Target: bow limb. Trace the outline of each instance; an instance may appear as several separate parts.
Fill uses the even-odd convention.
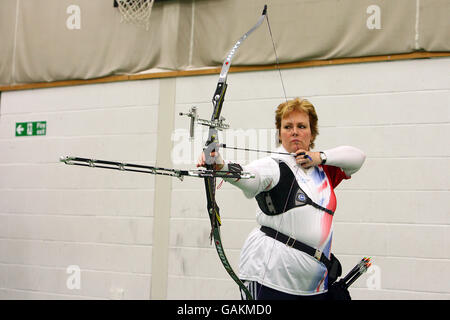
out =
[[[267,6],[265,6],[261,16],[258,20],[256,24],[239,39],[229,52],[222,66],[217,86],[212,99],[213,107],[214,107],[209,127],[208,136],[204,149],[206,168],[208,170],[215,170],[214,159],[211,155],[211,151],[217,151],[219,146],[218,131],[218,126],[215,125],[220,119],[221,112],[227,87],[226,81],[232,59],[243,41],[256,29],[261,25],[266,16]],[[220,224],[221,226],[219,207],[215,200],[216,183],[215,178],[209,177],[204,178],[208,212],[211,224],[211,239],[214,239],[216,250],[223,265],[227,272],[240,288],[248,300],[254,300],[249,291],[233,270],[225,254],[220,234]]]

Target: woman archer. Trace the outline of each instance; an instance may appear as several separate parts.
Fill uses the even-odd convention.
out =
[[[355,147],[341,146],[321,151],[312,151],[318,132],[318,118],[314,107],[308,100],[296,98],[280,104],[275,113],[275,120],[280,146],[277,151],[281,153],[291,153],[297,156],[276,154],[254,161],[243,167],[243,171],[253,173],[256,178],[239,180],[230,178],[224,179],[242,190],[246,198],[256,198],[258,205],[256,219],[260,227],[254,229],[247,238],[241,251],[239,269],[239,276],[252,294],[253,298],[258,300],[271,299],[299,300],[303,299],[326,300],[329,286],[340,274],[340,264],[331,253],[333,230],[333,217],[336,207],[336,198],[334,190],[342,180],[350,179],[361,167],[365,159],[364,153]],[[218,153],[211,153],[216,159],[216,170],[228,170],[229,162],[223,161]],[[196,167],[205,166],[205,158],[203,153]]]

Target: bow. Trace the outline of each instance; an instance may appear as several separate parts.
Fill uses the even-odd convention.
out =
[[[208,137],[203,151],[205,156],[206,170],[214,170],[214,165],[215,159],[211,156],[211,152],[217,151],[219,147],[218,132],[221,122],[221,112],[227,87],[226,81],[228,72],[231,65],[231,61],[237,50],[245,39],[256,29],[261,25],[267,14],[267,5],[265,5],[261,16],[258,20],[256,24],[239,39],[229,52],[222,66],[217,86],[212,99],[213,111],[209,125]],[[214,239],[215,248],[224,267],[233,280],[235,281],[249,300],[254,300],[248,289],[238,277],[232,268],[225,254],[220,234],[220,224],[221,226],[219,207],[216,202],[215,197],[216,183],[214,177],[204,177],[207,202],[207,207],[211,225],[211,239]]]
[[[219,208],[215,200],[216,181],[216,177],[221,177],[245,179],[255,178],[252,174],[247,172],[243,172],[241,167],[230,167],[228,171],[217,171],[214,164],[215,160],[211,153],[221,147],[226,148],[226,144],[220,144],[218,138],[218,130],[227,129],[228,125],[224,124],[221,116],[221,112],[227,87],[226,82],[232,59],[238,49],[242,43],[253,31],[259,27],[267,16],[267,5],[265,5],[262,13],[256,24],[241,37],[235,44],[229,52],[222,66],[216,88],[212,99],[213,109],[211,120],[198,119],[194,108],[187,116],[191,117],[191,139],[193,136],[192,131],[194,122],[200,123],[209,127],[208,137],[203,150],[205,156],[206,170],[180,170],[126,163],[117,162],[106,160],[99,160],[69,156],[61,157],[60,161],[68,165],[73,165],[96,168],[110,169],[124,171],[128,171],[176,177],[181,179],[185,176],[198,177],[204,179],[207,202],[207,207],[211,225],[211,231],[210,240],[214,239],[214,244],[221,261],[224,267],[233,280],[237,283],[248,300],[253,300],[252,296],[247,288],[234,272],[225,254],[220,235],[220,225],[221,225]],[[278,153],[276,152],[246,149],[248,151],[255,151],[269,153]],[[227,147],[240,150],[240,148]],[[271,37],[270,26],[268,24]],[[278,59],[276,55],[277,63],[278,65]]]

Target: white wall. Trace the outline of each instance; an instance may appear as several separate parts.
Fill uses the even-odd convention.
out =
[[[197,104],[201,117],[209,118],[211,111],[210,100],[217,81],[217,75],[172,79],[176,87],[172,102],[163,105],[160,101],[171,90],[162,89],[164,81],[153,80],[10,92],[2,92],[0,110],[0,276],[0,298],[104,298],[145,299],[165,296],[169,299],[239,299],[237,287],[224,270],[209,239],[209,227],[203,181],[195,179],[171,180],[171,185],[162,185],[163,181],[147,175],[67,166],[58,163],[59,156],[67,154],[102,159],[173,166],[162,154],[161,144],[182,146],[181,141],[165,141],[174,128],[187,131],[189,121],[177,115]],[[450,58],[441,59],[370,63],[286,70],[282,71],[288,97],[301,96],[309,98],[315,105],[319,116],[320,134],[316,142],[316,150],[347,144],[361,148],[367,155],[365,166],[349,181],[344,182],[337,188],[338,208],[335,217],[334,250],[347,272],[362,256],[373,256],[375,272],[358,279],[351,292],[354,299],[450,299],[449,270],[450,265],[449,230],[450,217],[449,176],[450,80],[449,76]],[[259,140],[249,142],[249,147],[270,148],[274,109],[284,98],[277,70],[260,72],[231,74],[223,114],[233,129],[243,129],[247,135],[255,133]],[[246,200],[240,191],[224,183],[216,194],[222,215],[222,237],[227,255],[236,270],[241,246],[249,231],[254,227],[255,200]],[[15,122],[46,120],[48,128],[46,137],[14,137]],[[81,288],[71,290],[66,287],[68,265],[79,265],[81,270]],[[154,199],[155,188],[173,199],[165,206]],[[198,154],[195,150],[190,163],[184,164],[175,156],[171,159],[176,167],[192,167]],[[227,157],[255,159],[258,155],[225,151]],[[161,113],[174,113],[172,121],[162,120]],[[203,144],[201,135],[196,135],[196,149]],[[158,228],[153,230],[155,216],[159,218]],[[154,259],[156,246],[161,263]],[[231,146],[242,142],[225,141]]]
[[[155,160],[156,140],[156,119],[159,97],[159,81],[133,82],[22,91],[1,93],[0,140],[0,298],[145,298],[150,298],[154,177],[136,174],[124,174],[118,171],[98,170],[66,166],[58,162],[60,156],[69,155],[153,164]],[[14,137],[15,122],[47,120],[47,135],[42,137]],[[65,284],[69,276],[66,272],[69,265],[78,265],[81,271],[81,288],[69,290]]]

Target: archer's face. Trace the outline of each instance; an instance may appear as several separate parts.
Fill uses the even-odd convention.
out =
[[[311,139],[311,131],[310,127],[309,118],[305,112],[294,110],[281,120],[280,137],[281,143],[286,150],[291,153],[295,152],[300,149],[304,150],[309,151],[310,147]]]

